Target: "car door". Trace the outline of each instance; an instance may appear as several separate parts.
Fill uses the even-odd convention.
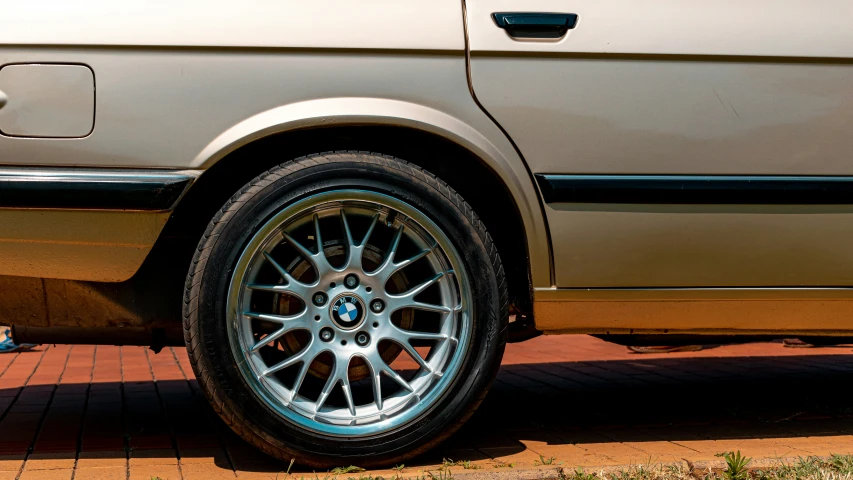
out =
[[[593,287],[840,286],[853,284],[853,183],[853,4],[847,0],[643,0],[466,0],[471,82],[475,96],[515,142],[539,184],[550,229],[557,287]]]

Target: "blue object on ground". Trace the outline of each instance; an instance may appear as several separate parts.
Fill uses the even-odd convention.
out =
[[[37,346],[36,344],[15,344],[11,336],[11,332],[8,328],[2,331],[2,339],[0,339],[0,353],[7,353],[18,352],[22,351],[29,350]]]

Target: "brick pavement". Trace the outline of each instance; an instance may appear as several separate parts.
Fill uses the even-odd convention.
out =
[[[491,471],[496,462],[512,463],[517,468],[532,467],[541,455],[570,467],[713,459],[717,452],[740,449],[749,456],[771,458],[853,452],[853,402],[848,387],[853,366],[853,348],[786,349],[777,343],[719,347],[693,353],[634,355],[622,348],[587,336],[542,337],[510,346],[491,394],[471,421],[442,448],[410,464],[404,475],[432,469],[444,458],[470,461]],[[199,391],[183,349],[164,349],[159,355],[139,347],[50,346],[18,354],[0,355],[0,480],[174,479],[273,478],[285,467],[253,450],[224,427],[214,416]]]

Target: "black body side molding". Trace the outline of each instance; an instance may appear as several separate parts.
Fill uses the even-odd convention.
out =
[[[536,179],[546,203],[654,204],[781,205],[853,205],[853,177],[847,176],[716,176],[694,175],[577,175],[537,174]]]
[[[0,208],[85,209],[163,211],[172,210],[186,189],[196,179],[192,173],[173,171],[85,169],[26,168],[0,168]]]

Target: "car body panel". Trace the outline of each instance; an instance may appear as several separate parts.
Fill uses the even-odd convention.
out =
[[[474,95],[512,137],[534,174],[613,175],[853,175],[853,139],[847,128],[853,123],[853,46],[853,5],[843,0],[816,3],[799,0],[740,2],[732,0],[713,2],[672,0],[595,2],[538,0],[521,3],[511,0],[466,0]],[[679,205],[553,203],[546,206],[554,252],[555,284],[564,288],[654,287],[839,286],[853,285],[853,251],[844,240],[853,230],[853,209],[843,206],[830,208],[814,207]],[[512,11],[578,13],[577,25],[560,41],[517,41],[495,25],[491,13]]]
[[[25,139],[0,136],[0,165],[119,168],[194,169],[201,173],[236,148],[264,136],[296,129],[343,125],[403,125],[439,135],[470,150],[503,179],[522,215],[529,247],[531,278],[536,286],[551,286],[549,249],[544,217],[533,179],[509,140],[471,97],[467,78],[461,3],[453,1],[371,2],[367,4],[338,1],[310,6],[253,1],[242,4],[235,20],[232,3],[220,10],[208,2],[183,2],[179,5],[137,1],[114,7],[89,0],[71,5],[41,1],[14,9],[12,25],[39,23],[34,33],[18,27],[0,32],[0,65],[15,63],[80,63],[91,67],[97,79],[96,129],[87,137],[78,139]],[[170,18],[162,19],[165,8]],[[382,12],[365,16],[366,11]]]
[[[565,287],[634,287],[817,286],[853,286],[853,250],[849,244],[853,234],[853,206],[743,206],[551,204],[547,207],[556,249],[555,266],[558,285]]]
[[[176,2],[165,0],[128,0],[120,2],[106,2],[102,0],[80,0],[73,2],[58,0],[32,0],[4,8],[4,27],[0,32],[0,45],[165,47],[303,48],[313,50],[327,48],[408,50],[464,50],[460,6],[457,1],[414,0],[405,2],[382,0],[365,0],[358,2],[343,0],[325,0],[321,2],[281,2],[265,0],[246,0],[239,3],[223,0],[187,0]]]
[[[56,168],[17,168],[0,166],[0,264],[0,275],[110,282],[124,281],[133,276],[157,240],[172,210],[197,176],[198,171]]]
[[[0,46],[0,63],[15,63],[32,59],[39,62],[67,62],[76,60],[91,66],[98,80],[95,130],[87,138],[62,140],[46,139],[22,139],[0,136],[0,164],[140,168],[192,168],[199,154],[220,135],[245,120],[278,107],[310,100],[342,98],[397,99],[439,110],[455,117],[485,117],[470,99],[462,54],[400,54],[376,53],[260,51],[248,53],[212,49],[200,50],[145,50],[119,51],[91,48],[78,51],[39,49],[5,49]]]
[[[549,333],[659,334],[785,335],[790,336],[804,335],[849,336],[853,328],[850,319],[853,312],[853,288],[753,288],[569,289],[552,288],[536,290],[534,307],[537,328]]]
[[[647,0],[643,2],[628,0],[611,0],[607,2],[591,2],[579,0],[466,0],[468,36],[472,52],[530,53],[538,56],[569,53],[617,56],[625,54],[707,56],[777,56],[781,57],[846,58],[853,56],[853,32],[849,28],[853,15],[853,6],[845,0],[825,0],[817,3],[804,0],[721,0],[710,3],[699,0]],[[577,24],[564,38],[553,41],[512,41],[503,30],[497,28],[490,14],[496,12],[549,12],[578,14]]]
[[[852,330],[849,319],[853,316],[853,301],[849,297],[839,300],[824,300],[782,299],[763,300],[748,298],[742,300],[642,301],[606,301],[602,300],[584,301],[576,300],[536,301],[534,309],[538,328],[549,334],[631,334],[755,335],[780,334],[791,337],[816,335],[831,336],[849,336]],[[662,338],[660,343],[665,344],[666,340]]]
[[[0,275],[22,276],[108,282],[118,282],[126,280],[133,276],[148,254],[169,217],[170,212],[138,212],[78,210],[0,209],[0,224],[4,225],[0,240]]]

